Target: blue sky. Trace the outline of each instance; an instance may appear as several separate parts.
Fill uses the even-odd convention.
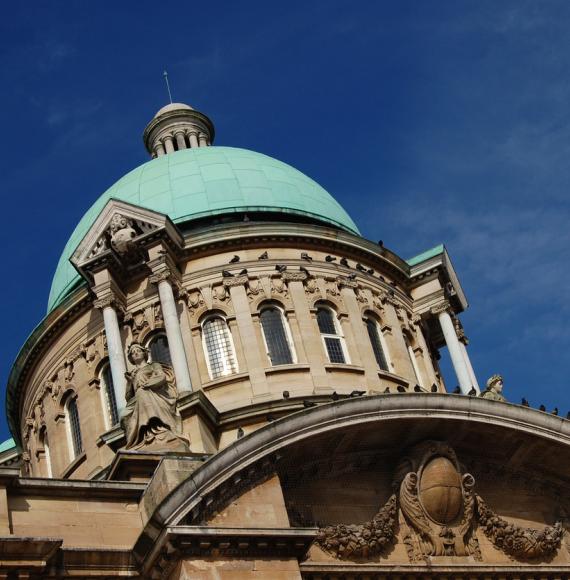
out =
[[[208,114],[216,122],[216,144],[250,148],[288,162],[323,184],[351,214],[366,237],[380,240],[406,259],[442,241],[447,245],[471,305],[462,318],[471,343],[469,349],[480,383],[496,371],[505,375],[506,395],[517,403],[524,394],[534,405],[558,406],[564,414],[570,407],[569,319],[570,183],[570,2],[562,1],[486,0],[273,2],[87,2],[79,1],[5,5],[0,23],[0,102],[3,112],[1,151],[0,194],[4,207],[0,239],[3,249],[3,339],[0,351],[0,380],[4,386],[12,363],[25,338],[45,313],[51,278],[61,250],[79,218],[95,198],[126,172],[147,160],[141,138],[144,125],[167,100],[161,72],[168,68],[175,100],[185,101]],[[457,383],[448,371],[448,385]],[[0,437],[8,436],[4,422]]]

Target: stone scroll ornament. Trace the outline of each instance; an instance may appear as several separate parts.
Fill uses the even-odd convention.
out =
[[[481,559],[480,549],[474,532],[475,498],[473,490],[476,481],[471,474],[462,474],[458,461],[452,448],[445,443],[430,441],[415,447],[409,455],[399,463],[397,480],[401,480],[399,499],[403,522],[404,540],[410,561],[415,562],[423,560],[429,556],[473,556],[477,561]]]
[[[315,543],[323,550],[340,559],[365,559],[382,553],[388,546],[396,541],[396,527],[400,527],[410,562],[426,561],[431,557],[445,556],[468,557],[481,561],[482,557],[476,533],[478,526],[497,548],[514,559],[525,560],[545,559],[554,555],[560,546],[565,531],[560,523],[539,530],[520,527],[509,523],[496,515],[474,491],[475,479],[470,473],[463,473],[454,451],[447,443],[435,441],[427,441],[416,446],[399,462],[393,482],[395,492],[371,521],[361,525],[338,525],[321,528]]]

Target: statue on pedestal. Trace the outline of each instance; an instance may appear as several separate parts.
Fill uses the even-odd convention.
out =
[[[148,362],[148,351],[138,343],[132,343],[128,351],[128,360],[135,366],[134,370],[125,374],[127,381],[126,399],[127,405],[121,421],[126,434],[125,450],[152,450],[189,451],[189,441],[182,433],[182,422],[180,414],[176,408],[177,393],[173,371],[169,366],[156,362]]]
[[[486,385],[486,389],[482,392],[480,396],[487,399],[502,402],[506,402],[506,399],[502,393],[503,387],[503,378],[500,374],[495,374],[488,379]]]

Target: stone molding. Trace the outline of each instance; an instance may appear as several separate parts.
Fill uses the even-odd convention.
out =
[[[447,311],[451,311],[451,306],[449,302],[446,300],[434,306],[430,309],[430,313],[433,315],[437,315]]]
[[[166,527],[186,523],[199,524],[211,510],[218,511],[233,497],[244,491],[244,485],[253,485],[277,469],[282,449],[325,432],[398,419],[432,421],[440,422],[445,419],[491,425],[523,432],[539,438],[570,446],[570,421],[523,407],[471,397],[453,397],[446,394],[409,394],[405,396],[378,395],[340,401],[315,407],[289,416],[270,424],[231,444],[193,472],[192,477],[182,482],[155,510],[135,546],[135,553],[142,562],[156,557],[149,553],[149,547],[154,545]]]

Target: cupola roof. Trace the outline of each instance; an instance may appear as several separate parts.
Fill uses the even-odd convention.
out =
[[[283,162],[262,154],[238,148],[205,146],[178,150],[158,157],[134,169],[111,186],[89,209],[80,221],[63,250],[52,283],[47,311],[52,311],[82,280],[69,259],[107,202],[112,198],[168,215],[174,223],[181,224],[204,218],[230,214],[262,212],[307,218],[359,235],[358,228],[343,208],[324,188],[304,174]],[[162,110],[176,105],[172,103]]]

